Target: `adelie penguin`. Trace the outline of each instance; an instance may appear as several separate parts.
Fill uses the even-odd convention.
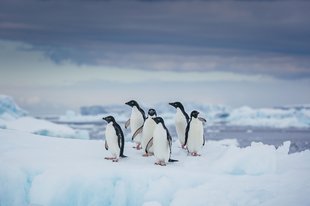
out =
[[[187,147],[188,152],[193,156],[200,156],[199,152],[200,152],[205,143],[204,132],[203,123],[207,122],[206,121],[204,118],[200,117],[198,117],[199,112],[195,110],[191,112],[191,115],[190,120],[186,128],[185,139],[185,144]]]
[[[136,149],[139,150],[141,149],[141,142],[143,125],[146,118],[143,110],[135,100],[132,100],[124,104],[129,105],[131,108],[132,106],[132,110],[130,118],[125,124],[125,128],[128,128],[130,125],[131,131],[132,139],[136,144]]]
[[[153,119],[156,123],[155,130],[154,129],[153,139],[154,155],[156,159],[155,165],[165,166],[169,162],[175,162],[179,160],[175,160],[171,159],[171,155],[172,139],[167,128],[166,127],[164,123],[164,121],[161,117],[157,117]]]
[[[157,114],[155,109],[149,109],[148,112],[148,116],[145,121],[143,126],[142,135],[141,146],[145,153],[144,152],[143,156],[149,156],[153,155],[153,135],[156,124],[153,118],[154,118],[158,115]]]
[[[175,123],[177,135],[181,145],[184,150],[185,147],[185,133],[187,125],[189,121],[189,117],[187,113],[185,111],[183,105],[179,102],[173,102],[168,104],[176,108]]]
[[[125,145],[124,139],[124,135],[121,128],[117,122],[115,120],[113,116],[106,116],[108,117],[104,117],[103,120],[107,121],[108,124],[107,124],[105,132],[105,149],[109,151],[111,153],[112,157],[107,157],[104,159],[111,160],[116,163],[119,159],[119,157],[126,157],[124,154],[124,143]]]

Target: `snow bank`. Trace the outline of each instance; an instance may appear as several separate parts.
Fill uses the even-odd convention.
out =
[[[45,120],[38,119],[28,116],[27,117],[27,112],[22,109],[16,104],[12,98],[4,95],[0,95],[0,129],[6,129],[4,128],[18,130],[46,136],[61,137],[68,138],[72,138],[89,139],[89,133],[85,130],[74,130],[68,126],[56,124]]]
[[[45,120],[42,120],[31,117],[22,117],[15,120],[9,121],[6,122],[6,126],[8,129],[12,129],[41,135],[46,136],[56,137],[71,138],[85,139],[89,139],[89,136],[87,131],[81,130],[75,130],[67,126],[63,125],[56,124]]]
[[[215,141],[207,141],[201,157],[190,157],[174,142],[172,156],[180,162],[170,164],[166,167],[154,166],[154,157],[142,157],[142,152],[132,149],[132,143],[126,143],[125,153],[129,158],[121,159],[118,164],[103,159],[110,154],[104,149],[104,141],[79,140],[55,138],[44,138],[40,136],[17,131],[0,129],[0,205],[67,205],[159,205],[266,205],[308,205],[310,201],[310,155],[310,151],[301,152],[288,155],[289,141],[277,149],[257,142],[246,148],[239,148],[235,140]]]

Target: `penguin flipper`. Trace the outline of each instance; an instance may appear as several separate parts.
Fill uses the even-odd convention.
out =
[[[108,147],[109,149],[106,139],[105,141],[105,149],[108,150]]]
[[[130,125],[130,119],[128,119],[125,124],[125,128],[127,129]]]
[[[143,128],[143,124],[141,127],[136,130],[132,137],[132,140],[134,140],[134,139],[138,134],[142,132]]]
[[[145,150],[145,151],[147,154],[149,150],[153,145],[153,137],[152,137],[147,144]]]
[[[206,119],[202,118],[203,117],[198,117],[198,118],[201,122],[206,123],[207,122]]]
[[[203,147],[205,144],[206,140],[204,136],[203,137]]]

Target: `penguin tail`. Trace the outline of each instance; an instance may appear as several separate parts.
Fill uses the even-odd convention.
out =
[[[128,156],[121,154],[120,157],[122,158],[126,158]]]
[[[178,162],[178,160],[173,159],[169,159],[168,162]]]

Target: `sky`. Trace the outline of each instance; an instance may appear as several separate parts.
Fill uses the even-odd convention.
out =
[[[236,107],[246,105],[254,107],[267,107],[296,104],[310,104],[310,98],[310,5],[310,1],[250,0],[179,0],[64,0],[0,0],[0,94],[10,95],[23,107],[33,114],[63,113],[67,109],[77,109],[84,105],[122,104],[132,98],[146,105],[153,105],[160,102],[179,101],[206,104],[222,104]]]

